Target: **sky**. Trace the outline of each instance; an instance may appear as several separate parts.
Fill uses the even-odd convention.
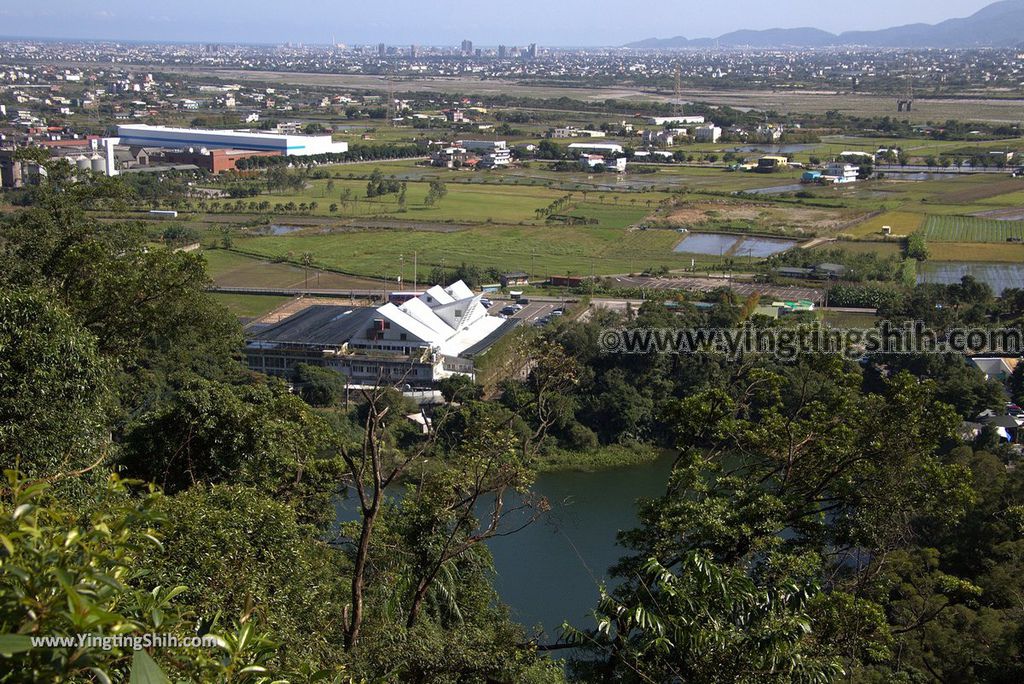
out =
[[[288,42],[366,44],[384,42],[389,44],[452,45],[468,38],[478,45],[537,43],[544,46],[616,46],[648,37],[714,37],[733,30],[801,27],[808,26],[835,32],[876,29],[916,22],[931,23],[972,14],[993,0],[857,0],[853,2],[824,2],[820,0],[728,0],[724,4],[702,0],[669,0],[658,3],[636,4],[622,0],[517,0],[508,3],[491,0],[304,0],[298,3],[269,0],[50,0],[42,1],[0,0],[0,36],[266,43]]]

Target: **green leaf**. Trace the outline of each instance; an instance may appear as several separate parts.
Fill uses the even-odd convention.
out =
[[[0,655],[9,656],[18,653],[29,651],[32,647],[31,639],[28,635],[8,634],[0,634]]]
[[[132,661],[129,684],[170,684],[169,680],[157,663],[153,660],[149,654],[143,650],[135,651]]]

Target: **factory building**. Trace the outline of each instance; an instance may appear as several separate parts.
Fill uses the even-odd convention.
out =
[[[568,150],[573,153],[592,153],[606,155],[618,155],[623,153],[623,146],[612,143],[573,143],[568,146]]]
[[[209,130],[155,126],[143,124],[118,125],[118,135],[122,145],[146,147],[228,149],[277,152],[282,155],[307,156],[329,153],[343,153],[348,151],[348,144],[344,142],[333,142],[331,135],[292,135],[243,130]]]

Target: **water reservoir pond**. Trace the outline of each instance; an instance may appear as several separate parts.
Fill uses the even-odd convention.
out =
[[[956,262],[926,262],[918,266],[918,283],[951,284],[960,282],[963,276],[969,274],[981,282],[988,284],[998,297],[1005,290],[1011,288],[1024,288],[1024,264],[1016,263]]]
[[[713,233],[691,233],[676,246],[674,251],[678,253],[694,254],[716,256],[738,256],[758,258],[765,258],[784,251],[796,246],[798,241],[780,238],[748,237],[740,235]]]

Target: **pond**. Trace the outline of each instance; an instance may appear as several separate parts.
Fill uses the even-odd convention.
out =
[[[283,225],[278,224],[271,224],[268,228],[269,234],[275,236],[285,235],[308,228],[310,226]]]
[[[540,474],[531,490],[549,501],[552,510],[540,520],[511,536],[492,539],[489,543],[496,571],[495,586],[501,598],[510,608],[513,618],[528,628],[541,627],[544,633],[543,641],[552,642],[558,638],[560,625],[567,620],[580,627],[593,627],[588,614],[598,605],[599,583],[608,581],[608,570],[626,551],[616,543],[617,533],[636,527],[636,500],[660,496],[665,490],[674,456],[668,455],[651,464],[589,473],[567,472]],[[356,502],[350,499],[337,501],[338,521],[356,520]]]
[[[988,284],[998,297],[1005,290],[1011,288],[1024,288],[1024,264],[1016,263],[955,262],[926,262],[919,265],[917,283],[951,284],[959,283],[963,276],[969,274],[981,282]]]
[[[718,256],[742,256],[756,258],[764,258],[787,250],[797,245],[797,241],[788,239],[757,237],[747,237],[740,235],[713,233],[691,233],[675,247],[675,253],[681,253]]]
[[[791,184],[787,185],[752,189],[748,189],[740,191],[741,194],[764,195],[781,194],[800,191],[806,189],[804,185],[800,184]]]
[[[878,172],[884,174],[886,179],[891,180],[919,181],[946,180],[959,177],[957,173],[941,173],[923,172],[901,173],[895,172],[889,169],[881,168],[877,168]]]

